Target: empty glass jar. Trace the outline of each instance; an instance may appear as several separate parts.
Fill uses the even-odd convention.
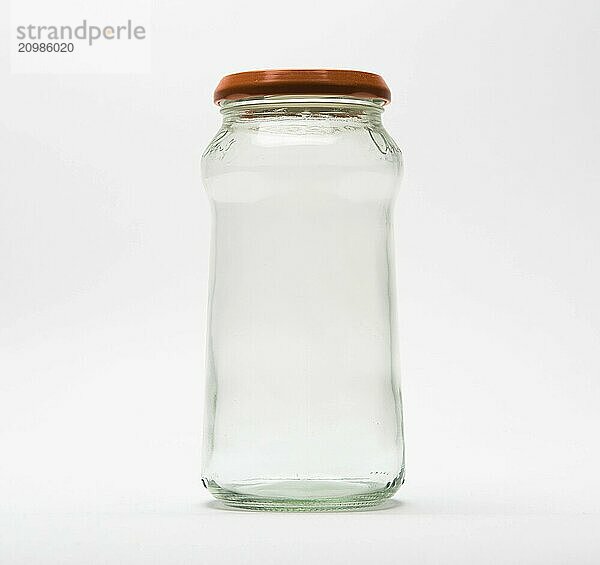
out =
[[[389,91],[381,76],[355,71],[287,70],[240,73],[223,78],[214,95],[223,116],[223,125],[206,150],[202,158],[203,179],[212,206],[213,220],[207,349],[207,377],[203,467],[203,482],[215,497],[237,507],[271,510],[327,510],[360,508],[378,503],[396,492],[404,477],[402,417],[396,337],[396,306],[392,212],[402,168],[401,152],[380,122],[384,104],[390,100]]]

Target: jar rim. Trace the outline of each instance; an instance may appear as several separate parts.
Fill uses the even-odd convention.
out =
[[[329,110],[334,109],[353,108],[363,111],[373,111],[380,113],[384,111],[385,101],[380,99],[369,99],[349,97],[325,96],[283,95],[279,96],[268,96],[230,100],[224,100],[219,103],[219,107],[224,115],[237,112],[249,111],[256,112],[263,110],[272,111],[279,114],[282,109],[318,110],[324,109]]]
[[[391,101],[391,93],[388,86],[380,75],[368,72],[351,70],[317,69],[274,69],[270,70],[247,71],[228,75],[222,78],[214,93],[214,102],[219,105],[226,101],[238,101],[263,97],[278,96],[334,96],[338,98],[350,97],[355,99],[370,100],[378,100],[386,104]]]

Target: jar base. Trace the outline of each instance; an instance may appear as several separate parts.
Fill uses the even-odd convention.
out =
[[[242,509],[258,511],[299,512],[348,511],[377,506],[393,495],[404,481],[403,473],[386,484],[365,479],[331,479],[327,480],[307,479],[277,479],[252,480],[220,485],[212,480],[203,479],[203,482],[214,497],[228,506]]]

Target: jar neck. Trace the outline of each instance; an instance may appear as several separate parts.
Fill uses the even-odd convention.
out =
[[[313,120],[334,119],[358,121],[371,125],[381,125],[384,101],[380,100],[345,97],[317,96],[269,96],[264,97],[221,102],[221,112],[225,123],[245,123],[256,120],[287,119],[298,119]]]

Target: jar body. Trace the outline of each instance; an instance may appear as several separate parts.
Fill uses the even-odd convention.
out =
[[[203,180],[212,205],[213,221],[207,339],[207,380],[202,481],[216,497],[236,506],[277,510],[354,508],[374,504],[396,492],[404,477],[402,415],[396,345],[392,209],[402,168],[400,151],[380,123],[381,108],[351,101],[290,100],[224,108],[224,124],[202,157]]]

